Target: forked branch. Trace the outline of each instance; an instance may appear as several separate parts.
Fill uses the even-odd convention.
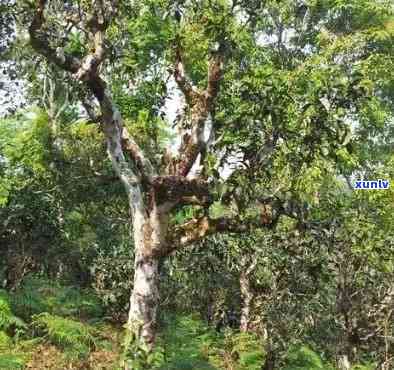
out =
[[[90,91],[98,101],[101,109],[101,116],[97,117],[94,113],[93,118],[100,118],[103,130],[107,139],[109,151],[114,168],[120,178],[130,190],[132,184],[139,182],[141,178],[153,176],[154,172],[152,164],[145,156],[142,150],[136,143],[123,125],[121,115],[113,102],[105,82],[100,76],[100,66],[104,63],[106,54],[105,41],[105,32],[115,12],[115,8],[112,3],[107,12],[102,0],[92,0],[93,10],[87,21],[91,46],[91,52],[81,60],[64,52],[62,48],[52,48],[49,42],[49,36],[44,32],[45,18],[44,14],[47,0],[38,0],[29,31],[32,47],[40,54],[60,68],[73,74],[76,79],[86,84]],[[127,152],[135,163],[139,173],[135,175],[124,157],[124,152]],[[93,113],[88,105],[87,113]]]
[[[186,177],[196,162],[199,155],[205,152],[207,144],[204,134],[206,123],[209,116],[213,111],[214,107],[214,103],[219,91],[220,81],[222,79],[224,60],[224,44],[219,46],[218,50],[213,53],[209,61],[207,81],[207,85],[205,89],[201,91],[193,87],[190,81],[187,77],[184,65],[181,46],[178,44],[176,47],[176,53],[174,75],[175,80],[179,88],[184,95],[191,114],[190,121],[190,133],[184,130],[178,156],[172,159],[168,168],[172,170],[171,174],[173,174]]]

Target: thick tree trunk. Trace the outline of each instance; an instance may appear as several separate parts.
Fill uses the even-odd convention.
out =
[[[167,232],[168,209],[165,205],[160,207],[155,205],[148,216],[144,217],[141,213],[135,213],[133,225],[135,250],[135,269],[133,290],[130,299],[130,305],[128,321],[128,325],[129,329],[136,333],[141,342],[151,349],[154,344],[156,336],[156,327],[157,311],[159,300],[159,268],[160,252],[165,248],[165,244]]]
[[[142,342],[148,346],[148,348],[152,348],[155,340],[156,332],[156,324],[157,308],[159,300],[158,271],[158,266],[159,262],[158,258],[144,255],[143,250],[144,246],[137,248],[135,258],[135,263],[134,284],[132,293],[130,299],[130,306],[128,322],[129,328],[137,333]]]
[[[185,131],[182,136],[182,142],[179,155],[172,158],[166,175],[161,178],[152,164],[124,126],[121,115],[112,98],[106,82],[100,75],[103,64],[108,56],[105,37],[107,29],[117,14],[116,7],[107,7],[103,2],[94,1],[89,12],[85,14],[88,20],[86,24],[90,52],[82,58],[67,53],[64,48],[52,46],[61,43],[55,41],[47,32],[45,8],[48,2],[44,0],[37,0],[29,30],[30,42],[33,48],[50,63],[71,74],[78,81],[84,84],[99,103],[101,113],[99,117],[102,130],[106,138],[108,151],[114,170],[124,186],[129,199],[134,231],[135,259],[135,274],[133,291],[130,299],[129,326],[145,344],[152,348],[155,337],[156,311],[159,297],[158,276],[159,259],[175,249],[173,244],[184,245],[200,239],[214,230],[224,230],[228,228],[227,223],[215,222],[215,227],[211,226],[207,217],[197,220],[192,220],[192,226],[197,223],[200,227],[196,233],[187,222],[183,238],[173,238],[175,243],[167,244],[168,214],[171,208],[182,201],[185,196],[198,199],[202,192],[205,198],[210,198],[206,184],[202,187],[196,182],[189,183],[186,178],[199,156],[203,156],[206,151],[207,140],[205,140],[204,130],[206,121],[213,110],[223,72],[224,57],[226,48],[223,42],[209,60],[207,87],[203,90],[195,88],[187,78],[183,64],[180,45],[177,45],[174,78],[183,93],[192,112],[191,136]],[[52,117],[59,113],[52,112]],[[54,86],[51,92],[55,93]]]

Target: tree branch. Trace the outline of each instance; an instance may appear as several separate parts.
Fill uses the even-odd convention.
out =
[[[144,153],[129,133],[127,129],[123,126],[121,139],[122,141],[122,147],[124,151],[128,153],[131,158],[133,159],[137,166],[138,171],[139,171],[141,176],[149,182],[154,176],[157,176],[157,173],[149,159],[145,155]]]
[[[225,52],[224,48],[224,44],[220,44],[218,51],[214,52],[209,63],[207,89],[206,87],[205,93],[207,101],[207,109],[210,110],[215,98],[217,97],[219,91],[220,81],[223,77],[224,53]]]
[[[212,54],[209,63],[208,70],[207,85],[204,91],[199,91],[193,88],[186,76],[180,48],[180,46],[177,46],[174,76],[178,86],[184,95],[191,112],[191,134],[185,132],[182,136],[181,144],[178,156],[171,161],[169,167],[173,174],[186,177],[190,171],[197,159],[199,154],[204,153],[207,143],[204,137],[204,133],[206,122],[209,116],[213,111],[215,100],[218,94],[221,79],[222,79],[225,49],[224,44],[220,44],[218,50]]]
[[[100,122],[101,118],[98,112],[97,111],[98,106],[95,106],[94,98],[91,96],[87,96],[84,94],[80,94],[80,99],[81,103],[85,110],[88,117],[93,123],[97,123]]]
[[[313,222],[306,222],[305,217],[305,210],[299,205],[294,202],[287,201],[283,201],[277,198],[271,197],[259,200],[260,215],[242,220],[238,216],[213,219],[205,215],[203,217],[197,218],[180,225],[175,226],[168,234],[167,248],[163,250],[163,254],[167,255],[190,245],[210,235],[218,233],[243,233],[258,229],[265,228],[271,229],[275,227],[282,215],[295,219],[305,228],[313,228]]]
[[[152,182],[153,188],[155,192],[155,200],[157,204],[170,201],[174,203],[174,205],[184,201],[189,198],[193,198],[201,201],[204,199],[210,199],[208,183],[195,179],[190,180],[180,176],[159,176],[154,178]]]
[[[209,207],[212,203],[212,197],[208,195],[206,196],[198,196],[192,195],[194,196],[184,196],[179,200],[178,204],[183,206],[186,205],[194,205],[198,206]]]
[[[153,176],[153,168],[149,160],[145,158],[142,151],[130,136],[123,124],[121,114],[113,102],[105,82],[99,75],[99,68],[104,61],[106,53],[104,35],[107,28],[115,11],[115,7],[110,9],[110,15],[105,16],[104,5],[101,0],[93,0],[94,11],[88,19],[87,24],[90,31],[91,53],[85,56],[82,61],[72,56],[65,54],[63,49],[59,48],[55,49],[51,48],[46,34],[42,31],[45,21],[44,12],[47,0],[38,0],[35,12],[29,31],[32,46],[37,52],[62,69],[72,73],[77,80],[84,82],[92,93],[98,100],[101,110],[100,120],[107,140],[108,150],[113,167],[117,174],[124,184],[129,195],[132,196],[130,192],[137,192],[135,185],[140,182],[140,177],[132,169],[124,156],[123,147],[127,150],[137,167],[145,177]],[[87,109],[88,114],[93,113]]]
[[[176,82],[179,88],[184,95],[187,102],[191,103],[196,96],[199,93],[196,88],[194,88],[189,80],[186,75],[183,60],[181,46],[177,42],[175,53],[175,66],[173,74]]]
[[[81,67],[76,74],[76,78],[81,81],[85,81],[93,77],[97,76],[99,66],[104,62],[106,51],[104,41],[104,34],[110,20],[104,17],[104,11],[102,2],[98,0],[93,1],[94,11],[90,16],[87,23],[91,34],[92,44],[92,52],[85,57],[81,66]]]
[[[232,233],[241,233],[249,231],[252,227],[252,223],[241,223],[238,218],[224,218],[212,219],[207,216],[203,216],[203,217],[195,219],[181,225],[176,226],[168,235],[167,247],[162,254],[167,255],[172,253],[196,242],[210,235],[217,233],[231,232]]]
[[[45,22],[44,12],[47,0],[38,0],[33,19],[28,30],[32,47],[40,54],[44,56],[48,60],[62,69],[72,73],[77,73],[81,65],[81,61],[75,57],[67,54],[60,50],[56,50],[51,47],[48,40],[48,36],[41,30]]]

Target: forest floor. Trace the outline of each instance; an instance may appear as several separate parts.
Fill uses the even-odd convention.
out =
[[[29,369],[33,370],[100,369],[119,369],[123,331],[121,325],[114,324],[103,318],[105,313],[98,298],[90,291],[81,289],[77,287],[52,283],[45,279],[31,278],[23,283],[21,288],[11,293],[0,291],[0,370],[6,370]]]
[[[140,348],[128,345],[130,352],[124,357],[123,344],[125,340],[125,332],[122,325],[113,321],[99,299],[92,291],[69,285],[64,285],[41,278],[31,277],[24,281],[20,288],[11,293],[0,289],[0,370],[121,370],[121,360],[134,361],[132,367],[136,370],[150,369],[163,370],[261,370],[265,359],[264,344],[258,336],[252,333],[244,333],[228,328],[218,332],[201,320],[198,314],[165,312],[160,319],[159,337],[154,353],[148,355]],[[277,368],[284,370],[333,370],[332,366],[323,362],[320,356],[307,347],[301,346],[287,356],[291,360]],[[357,369],[370,370],[365,366]]]
[[[73,286],[50,282],[45,279],[32,277],[23,282],[22,287],[11,293],[0,289],[0,370],[28,369],[35,370],[119,370],[124,339],[124,331],[122,325],[111,321],[97,296],[93,292]],[[174,369],[206,370],[225,369],[259,369],[263,360],[262,345],[254,335],[228,335],[223,332],[219,333],[209,327],[196,315],[181,315],[167,314],[160,321],[160,335],[155,353],[145,359],[142,353],[143,363],[132,368],[169,370]],[[233,366],[241,360],[245,362],[245,366]],[[238,353],[233,349],[238,346]]]

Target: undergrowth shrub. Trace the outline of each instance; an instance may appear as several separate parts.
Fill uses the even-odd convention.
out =
[[[350,369],[353,370],[374,370],[378,367],[374,364],[356,364]]]
[[[22,356],[14,354],[9,353],[5,353],[5,354],[0,353],[0,369],[5,370],[13,370],[24,369],[25,365],[25,360]]]
[[[192,370],[196,369],[203,370],[225,369],[242,370],[260,370],[264,359],[263,344],[254,334],[246,333],[240,333],[234,330],[229,329],[222,333],[218,333],[203,322],[199,317],[194,315],[184,316],[180,316],[168,315],[161,339],[165,352],[165,364],[160,367],[160,370]]]
[[[222,359],[217,364],[225,367],[226,365],[230,368],[234,367],[238,370],[260,370],[266,354],[263,352],[264,344],[258,337],[258,336],[252,333],[242,333],[229,329],[224,332],[223,347],[224,351],[222,355]]]
[[[22,333],[26,329],[26,325],[23,320],[16,316],[12,312],[8,295],[5,291],[0,290],[0,330],[8,333],[13,335]]]
[[[100,299],[107,313],[116,321],[123,322],[127,316],[127,312],[126,308],[129,302],[129,294],[133,284],[132,277],[134,274],[134,257],[133,252],[134,248],[130,245],[130,241],[128,235],[128,230],[119,230],[118,235],[122,240],[107,240],[107,246],[99,250],[97,255],[91,263],[89,269],[92,280],[92,286],[97,295]],[[111,229],[106,231],[104,226],[103,232],[110,232],[110,236],[115,234],[111,224]]]
[[[146,345],[140,342],[142,341],[134,334],[142,328],[135,327],[135,330],[131,330],[126,324],[125,326],[126,332],[125,337],[123,343],[123,347],[121,359],[121,368],[136,370],[141,370],[156,369],[161,366],[164,362],[164,353],[162,348],[159,343],[156,344],[154,350],[150,351]]]
[[[283,370],[335,370],[331,365],[324,363],[320,356],[310,348],[306,346],[291,346],[288,351],[285,362],[286,364]]]
[[[90,291],[81,289],[74,286],[64,286],[56,282],[52,282],[46,279],[34,277],[31,276],[25,280],[20,288],[12,296],[11,302],[14,312],[25,320],[30,321],[31,316],[44,312],[48,312],[55,315],[64,316],[70,316],[84,318],[102,317],[104,313],[100,301],[97,296]]]
[[[10,348],[12,342],[10,337],[3,331],[0,331],[0,351],[6,349]]]
[[[0,290],[0,370],[14,370],[23,369],[25,364],[25,356],[18,353],[14,342],[18,341],[20,335],[24,334],[27,327],[23,320],[14,315],[11,309],[9,296],[4,290]]]
[[[294,345],[289,348],[286,356],[285,363],[283,370],[333,370],[336,368],[326,361],[323,360],[318,354],[308,347],[304,345]],[[351,370],[372,370],[376,369],[376,365],[370,364],[356,364],[351,367]]]
[[[33,316],[32,326],[36,330],[38,335],[43,335],[53,344],[64,350],[66,356],[73,358],[85,358],[91,350],[96,347],[97,343],[95,329],[86,324],[67,318],[65,318],[50,314],[46,312]]]
[[[165,357],[165,363],[160,368],[160,370],[181,369],[191,369],[210,370],[215,369],[210,363],[210,353],[217,341],[216,333],[205,325],[198,317],[193,315],[185,316],[181,316],[167,315],[164,324],[164,330],[161,339],[164,345]]]

